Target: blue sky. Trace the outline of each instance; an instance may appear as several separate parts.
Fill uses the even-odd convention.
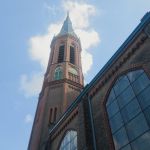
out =
[[[13,150],[26,150],[28,143],[35,111],[38,99],[38,94],[41,87],[42,78],[44,74],[49,53],[50,52],[49,47],[50,42],[55,32],[59,32],[61,26],[66,15],[66,11],[70,9],[70,16],[76,32],[77,32],[80,37],[83,49],[82,60],[84,65],[83,68],[85,76],[85,82],[88,83],[104,65],[130,34],[133,30],[140,22],[140,20],[146,12],[150,10],[150,0],[125,0],[121,1],[93,0],[65,0],[54,0],[56,1],[48,0],[28,0],[24,1],[16,0],[10,1],[6,0],[1,2],[0,16],[1,20],[0,26],[1,30],[0,38],[1,44],[1,61],[0,66],[1,70],[0,77],[0,94],[1,100],[0,119],[0,148],[6,150],[10,149]]]

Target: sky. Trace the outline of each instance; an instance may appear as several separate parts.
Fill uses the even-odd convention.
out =
[[[7,150],[26,150],[28,145],[39,94],[41,89],[43,78],[47,65],[50,52],[50,45],[52,37],[59,32],[68,11],[70,12],[70,17],[75,31],[81,41],[82,49],[82,64],[85,81],[85,84],[89,83],[92,79],[105,64],[132,32],[139,23],[144,14],[150,10],[150,0],[121,0],[123,1],[115,0],[64,0],[15,0],[11,1],[5,0],[1,0],[0,19],[0,41],[1,45],[0,66],[0,95],[1,99],[0,118],[0,149]]]

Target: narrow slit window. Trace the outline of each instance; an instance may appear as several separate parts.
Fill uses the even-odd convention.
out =
[[[63,45],[59,47],[59,52],[58,59],[58,63],[60,63],[64,61],[64,50],[65,46]]]

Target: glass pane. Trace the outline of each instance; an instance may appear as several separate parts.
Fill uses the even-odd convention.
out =
[[[132,119],[132,118],[140,112],[141,112],[141,110],[138,102],[136,98],[135,98],[131,101],[129,101],[131,102],[127,104],[121,111],[122,116],[125,123]]]
[[[150,127],[150,107],[148,107],[145,111],[144,109],[144,113],[147,121]]]
[[[118,105],[116,101],[114,101],[114,102],[110,104],[107,108],[108,114],[110,119],[115,113],[117,113],[119,110]]]
[[[71,150],[74,150],[76,148],[76,144],[74,139],[72,142],[71,140],[70,147],[71,145]]]
[[[123,122],[120,112],[117,113],[117,114],[110,119],[110,124],[112,132],[113,133],[117,131],[122,125],[123,127]]]
[[[106,106],[107,105],[109,105],[112,101],[113,103],[113,101],[115,98],[115,94],[113,88],[110,93],[108,98]]]
[[[135,95],[133,91],[131,86],[129,86],[119,97],[118,95],[117,101],[118,99],[118,103],[121,109],[123,107],[128,103],[129,103],[129,101],[133,99]]]
[[[62,71],[59,71],[59,77],[57,78],[62,79]]]
[[[120,149],[123,150],[132,150],[130,145],[128,143],[128,145]]]
[[[140,92],[146,87],[150,84],[150,82],[148,78],[145,73],[143,74],[134,82],[133,82],[132,86],[134,90],[135,93],[138,94]]]
[[[133,150],[150,150],[150,132],[147,132],[141,136],[132,143],[131,143]]]
[[[129,72],[127,75],[130,81],[131,82],[132,82],[138,78],[144,71],[142,70],[137,70],[135,71]]]
[[[142,112],[141,114],[140,114],[126,125],[127,132],[130,140],[132,140],[136,138],[137,137],[142,134],[149,129],[148,125],[147,124],[144,116]]]
[[[143,109],[148,106],[150,105],[150,86],[149,86],[145,89],[137,96],[142,108]]]
[[[115,148],[116,150],[119,149],[128,143],[128,140],[125,129],[124,128],[123,126],[119,131],[116,131],[118,132],[114,134],[113,137],[114,142],[115,146]]]
[[[77,132],[75,131],[68,131],[62,142],[60,147],[59,150],[75,150],[77,147]]]
[[[114,87],[115,93],[117,97],[129,84],[129,81],[127,77],[128,76],[121,76],[116,83],[116,85]]]
[[[68,145],[65,145],[64,150],[72,150],[70,148],[70,144],[66,144]]]

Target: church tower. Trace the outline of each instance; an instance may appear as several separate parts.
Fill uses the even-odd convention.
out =
[[[43,83],[43,86],[39,98],[39,100],[34,121],[31,134],[30,141],[28,146],[28,150],[44,150],[45,145],[48,137],[49,131],[55,124],[60,117],[80,93],[83,88],[83,76],[81,62],[81,46],[80,41],[73,29],[71,21],[68,14],[66,19],[64,22],[60,32],[57,36],[54,37],[51,43],[51,51],[49,60]]]

